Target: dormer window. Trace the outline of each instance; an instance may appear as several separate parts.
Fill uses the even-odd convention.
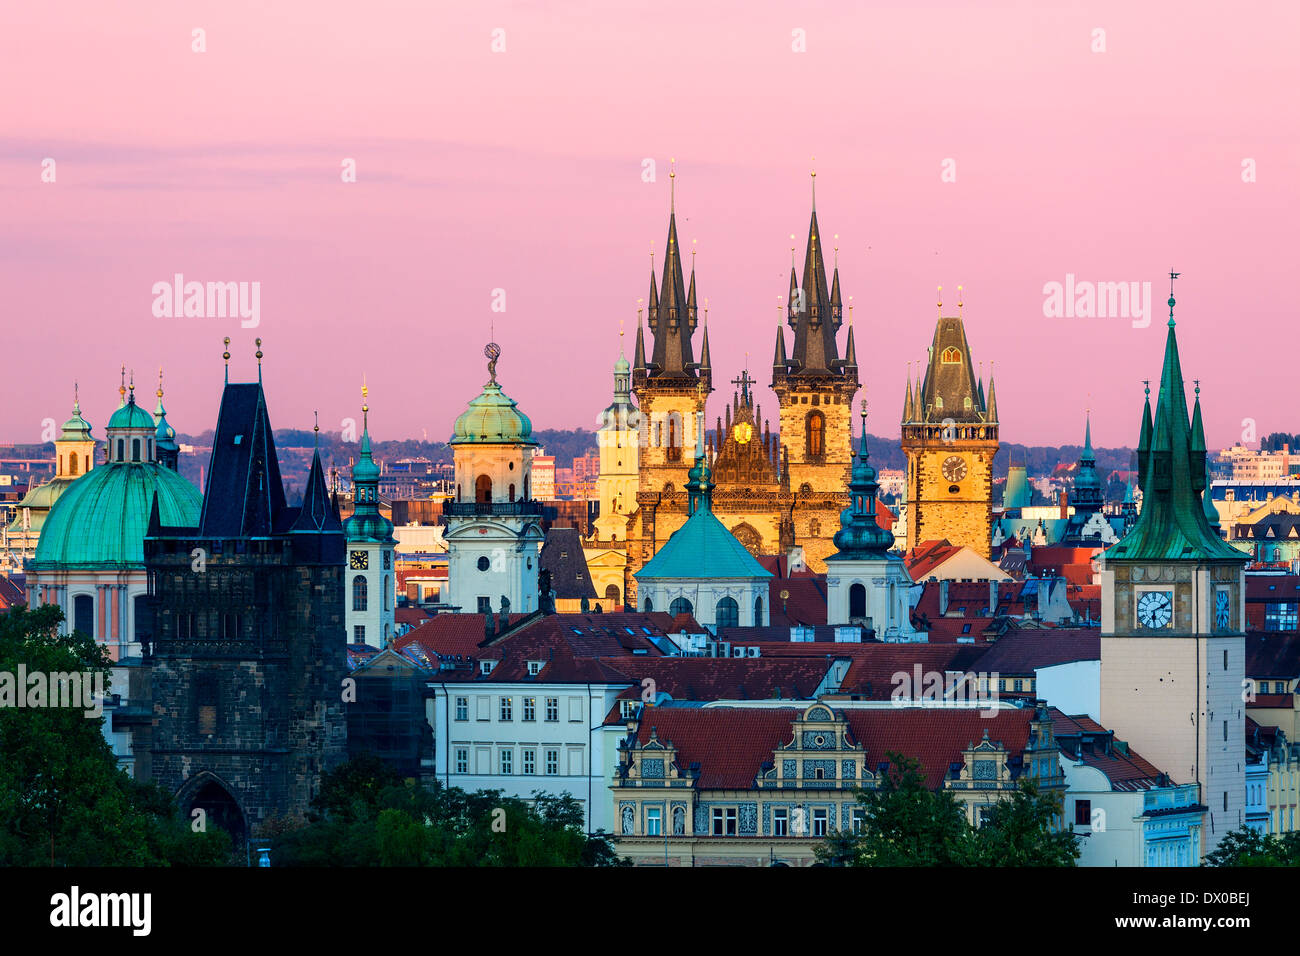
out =
[[[542,661],[527,661],[527,671],[530,676],[536,676],[542,668]]]

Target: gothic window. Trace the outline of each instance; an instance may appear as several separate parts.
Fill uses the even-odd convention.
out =
[[[738,604],[736,600],[730,597],[725,597],[717,603],[715,614],[715,624],[716,628],[729,627],[735,627],[739,626]]]
[[[671,602],[669,609],[669,613],[674,616],[681,614],[693,614],[693,605],[687,598],[679,597]]]
[[[352,588],[353,606],[353,610],[359,612],[363,612],[367,610],[368,598],[368,587],[367,582],[364,576],[359,574],[354,576]]]
[[[753,626],[763,626],[763,601],[761,596],[755,597]]]
[[[961,361],[961,354],[959,350],[954,347],[949,347],[943,351],[941,358],[942,364],[959,364]]]
[[[850,620],[857,619],[865,617],[866,607],[866,590],[863,584],[855,582],[850,588],[849,593],[849,616]]]
[[[807,454],[809,458],[819,458],[824,455],[825,425],[824,415],[818,411],[813,411],[806,418],[806,442]]]
[[[648,613],[653,611],[653,603],[650,597],[647,595],[644,602],[644,611]]]
[[[680,461],[682,454],[681,417],[674,413],[668,416],[668,440],[667,459],[671,461]]]
[[[492,483],[490,477],[485,474],[481,474],[476,479],[475,486],[476,502],[481,503],[490,503],[492,499]]]
[[[942,396],[935,396],[934,406],[936,410],[942,410],[944,406]]]

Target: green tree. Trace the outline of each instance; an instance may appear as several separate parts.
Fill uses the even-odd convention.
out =
[[[1063,797],[1059,792],[1041,793],[1036,777],[1023,776],[1016,792],[1008,799],[1003,799],[994,804],[981,826],[970,833],[971,865],[1028,867],[1033,866],[1076,866],[1080,851],[1077,838],[1070,830],[1057,827],[1063,811]]]
[[[964,812],[951,791],[928,789],[918,760],[888,751],[889,768],[874,789],[859,789],[855,797],[864,809],[864,825],[858,834],[838,833],[815,849],[819,861],[837,865],[860,866],[939,866],[960,865],[964,860],[969,827]]]
[[[192,834],[169,797],[155,786],[136,783],[119,769],[103,733],[103,714],[87,716],[85,705],[17,707],[8,699],[0,709],[0,858],[0,865],[208,865],[227,862],[230,839],[222,832]],[[62,612],[56,605],[46,605],[36,609],[16,608],[0,615],[0,675],[13,695],[28,690],[18,684],[18,675],[79,674],[109,682],[109,661],[103,648],[82,633],[59,635]]]
[[[1245,825],[1225,834],[1214,851],[1205,855],[1203,862],[1205,866],[1222,867],[1283,867],[1300,866],[1300,833],[1292,832],[1280,836],[1264,834]]]
[[[273,864],[285,866],[623,866],[605,833],[586,834],[581,806],[568,793],[559,796],[536,792],[529,802],[492,790],[470,792],[437,784],[426,787],[413,780],[402,781],[374,758],[357,758],[324,775],[309,825],[279,836],[274,845]]]

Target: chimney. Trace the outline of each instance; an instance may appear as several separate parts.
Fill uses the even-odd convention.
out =
[[[1068,497],[1066,492],[1063,488],[1059,493],[1059,517],[1063,520],[1068,518]]]
[[[996,579],[990,579],[989,584],[989,617],[995,616],[998,602],[998,583]]]
[[[946,615],[949,601],[949,585],[950,583],[948,579],[944,579],[939,582],[939,615],[942,616]]]

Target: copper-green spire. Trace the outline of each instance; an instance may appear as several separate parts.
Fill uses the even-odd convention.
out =
[[[1189,421],[1173,316],[1174,299],[1171,293],[1169,303],[1171,311],[1156,411],[1150,441],[1146,442],[1148,418],[1144,414],[1142,439],[1139,444],[1140,470],[1143,477],[1143,508],[1133,529],[1107,553],[1115,558],[1165,561],[1218,559],[1245,560],[1244,554],[1222,541],[1210,525],[1199,491],[1205,480],[1204,434],[1197,438]],[[1142,445],[1150,445],[1143,459]]]
[[[850,507],[841,512],[841,528],[833,538],[838,553],[828,556],[827,560],[848,560],[884,557],[894,542],[893,534],[878,524],[876,508],[876,494],[878,487],[875,470],[870,466],[866,425],[867,412],[864,404],[861,411],[861,432],[858,452],[854,457],[849,485]]]
[[[711,493],[715,485],[711,478],[711,471],[706,461],[704,443],[704,413],[702,409],[697,415],[696,429],[697,435],[695,462],[689,473],[686,488],[688,492],[688,517],[700,510],[711,513]]]

